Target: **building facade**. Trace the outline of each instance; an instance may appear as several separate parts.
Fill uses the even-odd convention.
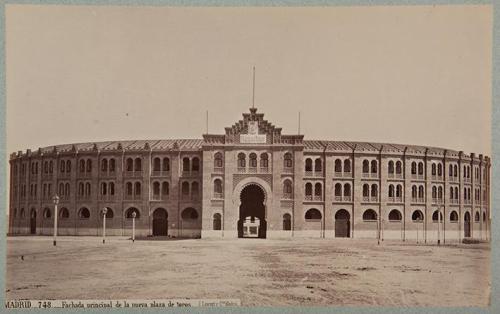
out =
[[[219,238],[254,237],[266,238],[309,237],[327,238],[340,237],[393,239],[405,241],[430,241],[439,238],[446,242],[456,242],[466,238],[490,240],[490,157],[446,149],[407,145],[336,141],[304,140],[304,135],[287,135],[265,119],[263,114],[252,108],[240,120],[220,134],[205,134],[202,139],[154,140],[85,143],[61,145],[14,153],[10,157],[10,173],[9,234],[52,234],[54,222],[53,196],[58,194],[58,235],[102,235],[103,210],[106,206],[106,235],[128,235],[132,233],[132,213],[136,212],[135,225],[137,235],[152,236]]]

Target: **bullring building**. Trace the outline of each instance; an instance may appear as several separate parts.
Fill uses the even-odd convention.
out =
[[[439,229],[441,240],[454,243],[465,238],[490,239],[490,157],[447,149],[409,145],[338,141],[304,140],[304,135],[283,134],[281,129],[264,119],[264,115],[252,107],[241,119],[220,134],[204,134],[202,139],[141,140],[86,143],[59,145],[14,153],[10,157],[10,172],[9,234],[51,235],[53,231],[54,217],[53,197],[56,193],[60,199],[58,207],[58,235],[102,235],[103,208],[107,208],[106,219],[106,234],[128,236],[132,231],[132,213],[136,213],[136,235],[152,236],[219,238],[255,237],[268,238],[307,237],[329,238],[338,237],[395,239],[405,241],[428,241],[437,239]]]

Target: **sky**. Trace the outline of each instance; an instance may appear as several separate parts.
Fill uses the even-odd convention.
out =
[[[199,138],[205,133],[206,111],[209,110],[209,133],[221,134],[252,106],[252,67],[256,66],[255,105],[273,125],[283,128],[282,134],[297,134],[298,115],[301,111],[301,133],[308,139],[384,142],[433,146],[491,155],[492,6],[390,6],[306,8],[195,8],[106,6],[10,5],[6,7],[6,49],[7,153],[65,143],[136,139]]]

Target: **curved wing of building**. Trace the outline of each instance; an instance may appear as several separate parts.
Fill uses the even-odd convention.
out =
[[[339,141],[304,140],[302,135],[287,135],[265,119],[263,114],[253,108],[222,134],[204,134],[202,139],[116,141],[59,145],[14,153],[10,157],[10,172],[9,234],[52,234],[54,223],[54,195],[58,195],[58,235],[101,235],[103,222],[102,208],[106,208],[106,235],[131,235],[134,219],[137,236],[199,237],[257,237],[264,238],[287,237],[344,237],[431,241],[439,238],[446,242],[460,241],[464,238],[490,239],[490,157],[447,149],[409,145]]]

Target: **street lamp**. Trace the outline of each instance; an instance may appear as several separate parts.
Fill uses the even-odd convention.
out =
[[[132,213],[132,242],[136,241],[135,240],[135,221],[136,213],[134,210]]]
[[[60,199],[58,195],[57,194],[53,197],[54,209],[54,219],[53,238],[53,245],[56,246],[57,234],[57,220],[58,214],[57,207]]]
[[[106,221],[107,207],[104,207],[102,211],[103,215],[103,244],[105,244],[105,239],[106,225]]]

